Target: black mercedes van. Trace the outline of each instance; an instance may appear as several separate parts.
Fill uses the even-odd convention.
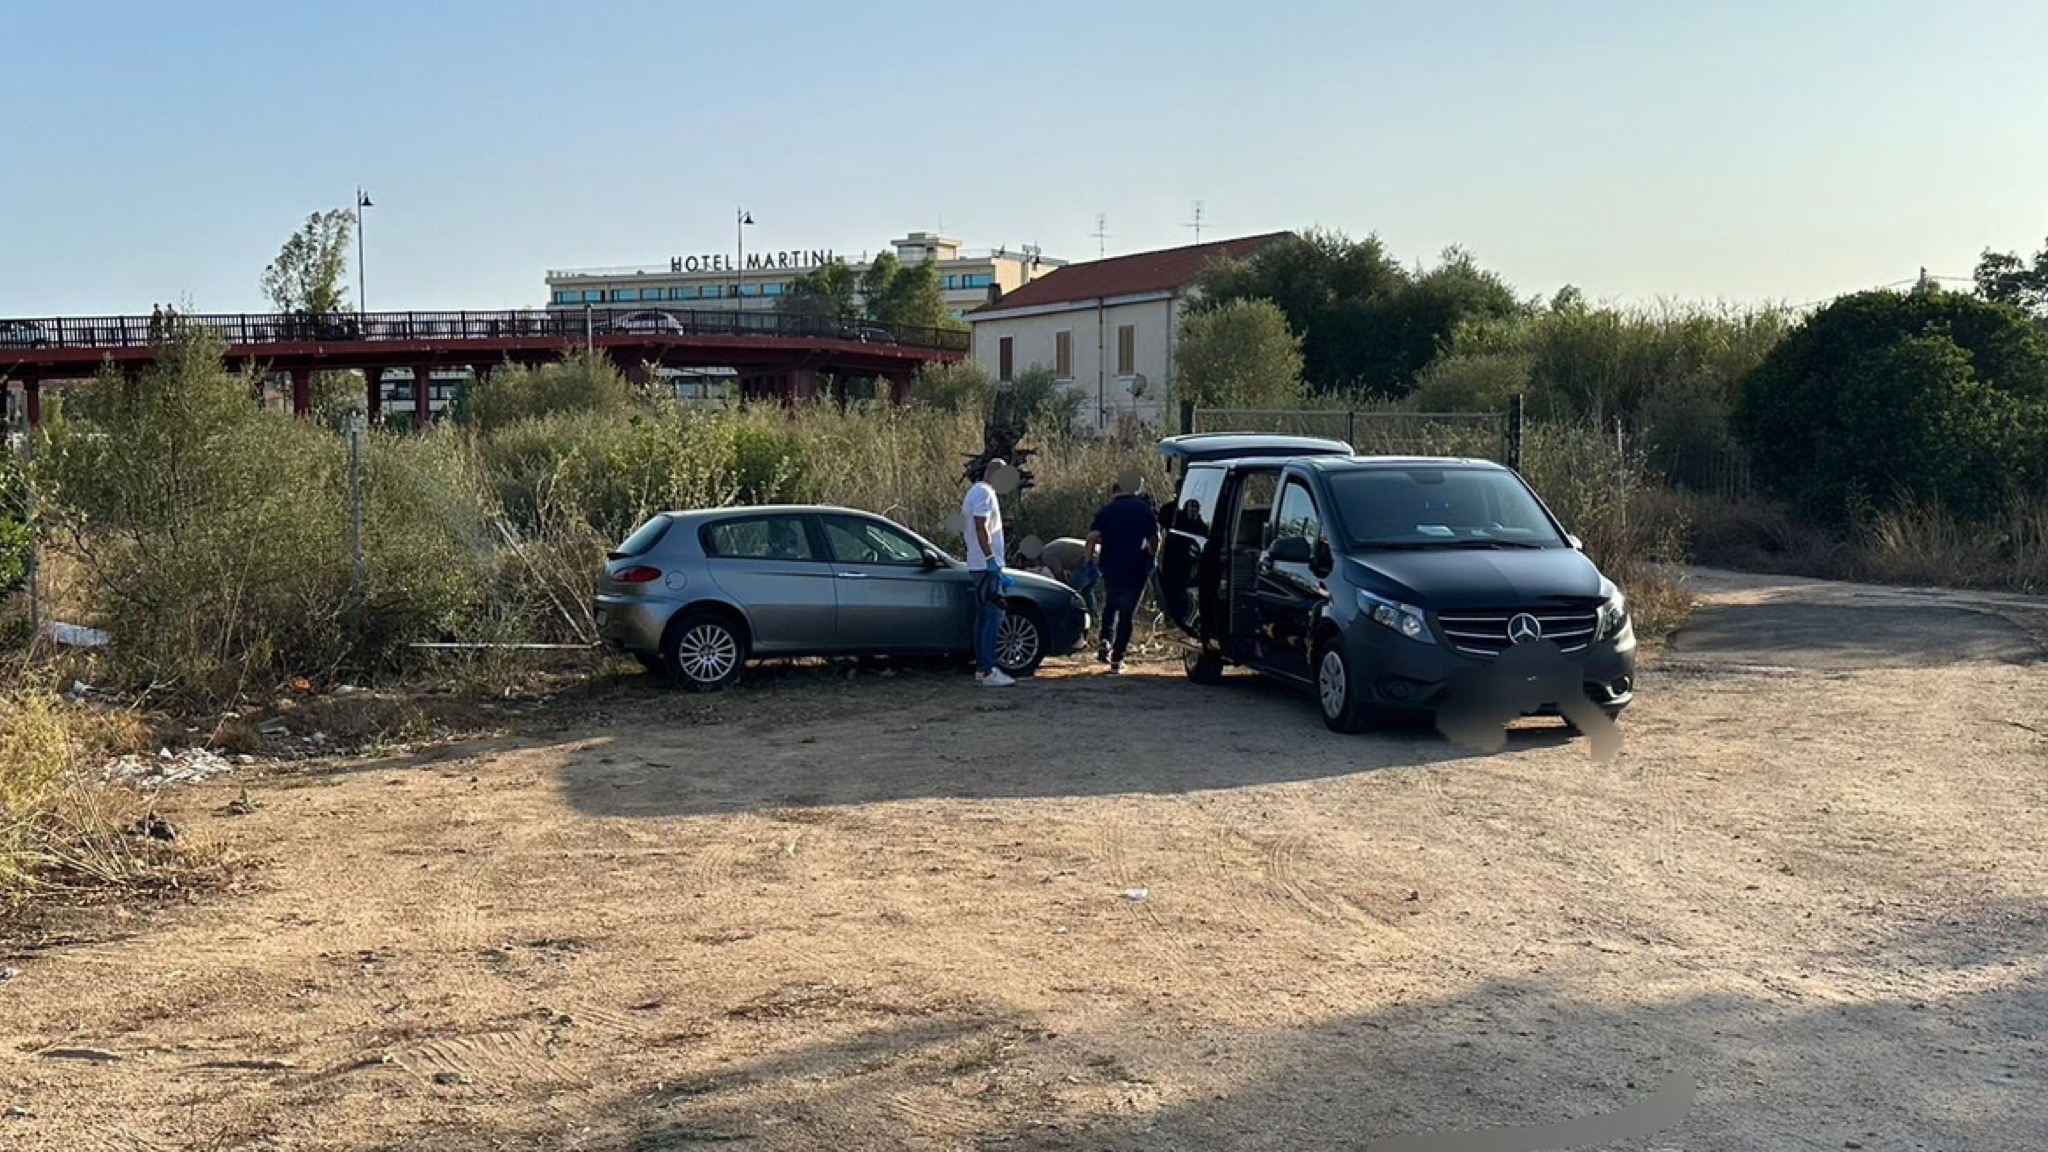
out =
[[[1171,437],[1158,446],[1181,473],[1177,499],[1161,509],[1162,537],[1154,592],[1186,637],[1185,670],[1195,682],[1215,682],[1228,664],[1250,667],[1314,692],[1326,724],[1340,732],[1362,731],[1390,712],[1435,712],[1460,672],[1483,667],[1515,644],[1548,639],[1580,671],[1587,698],[1614,717],[1633,700],[1636,643],[1625,599],[1517,472],[1484,459],[1360,457],[1338,440],[1225,434]]]

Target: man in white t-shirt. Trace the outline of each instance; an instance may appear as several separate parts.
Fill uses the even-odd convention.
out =
[[[1011,686],[1015,682],[997,666],[996,652],[1004,610],[1002,566],[1006,553],[999,497],[988,478],[1007,466],[1005,460],[989,460],[963,500],[967,561],[976,593],[975,650],[978,683],[993,687]]]

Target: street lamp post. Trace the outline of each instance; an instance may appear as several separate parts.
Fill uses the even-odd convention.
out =
[[[364,262],[363,209],[374,205],[364,190],[359,185],[356,196],[356,227],[358,243],[358,312],[363,315],[367,315],[366,286],[366,278]]]
[[[740,323],[737,317],[744,306],[743,289],[744,261],[744,227],[754,224],[751,214],[742,208],[736,211],[735,319],[735,327],[737,331]]]

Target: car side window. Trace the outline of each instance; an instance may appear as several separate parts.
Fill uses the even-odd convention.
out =
[[[824,517],[823,524],[832,559],[839,563],[886,564],[922,567],[924,550],[904,532],[882,522],[853,517]]]
[[[1312,544],[1321,538],[1322,531],[1318,512],[1312,495],[1302,480],[1290,478],[1285,486],[1273,524],[1273,539],[1296,537],[1306,539]]]
[[[707,555],[724,558],[761,560],[808,561],[817,559],[800,516],[781,515],[724,520],[705,526],[702,539]]]
[[[1246,474],[1240,482],[1237,510],[1237,521],[1231,546],[1235,551],[1261,551],[1270,544],[1270,524],[1278,481],[1278,472],[1261,471]]]
[[[1174,526],[1177,530],[1204,537],[1208,535],[1222,486],[1223,469],[1212,467],[1192,467],[1188,471],[1180,489],[1180,501]]]

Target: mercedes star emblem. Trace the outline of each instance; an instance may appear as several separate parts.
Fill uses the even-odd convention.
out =
[[[1538,639],[1543,635],[1540,623],[1534,616],[1527,613],[1522,613],[1511,617],[1507,627],[1507,635],[1511,643],[1518,644]]]

